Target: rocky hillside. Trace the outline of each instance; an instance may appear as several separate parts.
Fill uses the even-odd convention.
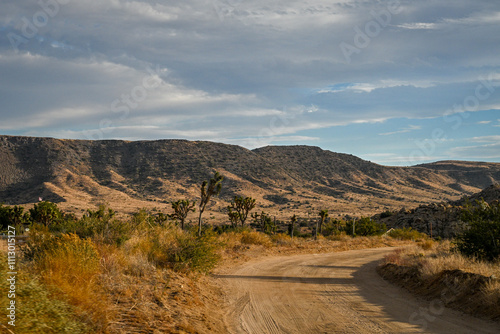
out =
[[[393,215],[381,219],[388,227],[399,228],[410,227],[424,233],[445,238],[451,238],[461,231],[465,225],[460,219],[464,205],[469,203],[473,205],[479,200],[483,200],[489,204],[500,201],[500,185],[496,184],[489,187],[471,196],[465,196],[458,200],[445,202],[422,205],[410,210],[403,208],[398,212]],[[378,214],[376,218],[381,217]]]
[[[218,169],[225,177],[221,196],[210,204],[215,219],[234,194],[256,197],[260,207],[276,215],[306,214],[325,207],[336,215],[351,214],[366,215],[386,210],[446,200],[455,200],[466,194],[472,194],[500,180],[500,164],[450,161],[411,167],[387,167],[372,163],[350,155],[336,153],[309,146],[275,146],[260,148],[252,151],[238,146],[209,142],[178,140],[140,141],[91,141],[25,137],[0,136],[0,201],[9,204],[23,204],[37,201],[38,197],[57,202],[66,210],[77,213],[90,206],[105,202],[118,210],[129,212],[141,207],[166,209],[169,201],[181,198],[197,199],[200,183]]]

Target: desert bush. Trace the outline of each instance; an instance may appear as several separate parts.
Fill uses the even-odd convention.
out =
[[[115,218],[115,211],[102,205],[101,205],[97,211],[88,210],[80,219],[66,219],[61,223],[55,226],[50,226],[50,231],[68,234],[69,233],[74,233],[81,238],[90,238],[97,243],[121,245],[132,236],[131,234],[135,225],[129,223]]]
[[[393,213],[395,212],[393,212],[389,210],[385,211],[380,214],[380,217],[381,219],[389,217],[395,214]]]
[[[38,279],[32,277],[25,269],[16,276],[16,318],[15,327],[11,327],[16,334],[46,334],[73,333],[77,334],[90,332],[90,330],[83,322],[79,320],[72,306],[65,302],[52,297],[45,286]],[[7,319],[8,311],[6,306],[10,303],[7,292],[0,294],[0,315],[3,319]],[[0,277],[4,278],[8,277],[7,259],[4,254],[0,253]],[[0,281],[0,290],[5,292],[9,290],[9,283],[5,278]]]
[[[330,219],[324,223],[322,234],[324,236],[337,235],[341,233],[344,229],[344,224],[345,223],[340,220],[336,219]]]
[[[272,245],[271,240],[268,235],[258,232],[253,231],[247,232],[249,231],[245,231],[241,233],[241,243],[244,244],[263,245],[261,246],[269,247]]]
[[[405,227],[401,229],[393,229],[387,233],[389,236],[395,239],[402,240],[414,240],[412,241],[428,239],[427,235],[411,228],[412,227]]]
[[[345,230],[347,234],[352,235],[353,231],[353,222],[355,227],[355,235],[360,236],[365,236],[380,235],[386,232],[387,229],[385,224],[378,223],[367,217],[363,217],[355,222],[351,221],[347,222],[345,226]]]
[[[259,214],[255,213],[250,216],[253,218],[253,223],[250,225],[257,228],[261,231],[268,234],[271,234],[276,232],[277,227],[273,219],[270,215],[269,215],[263,211]]]
[[[75,312],[83,319],[95,328],[105,328],[110,308],[104,295],[97,282],[100,271],[100,257],[96,247],[90,239],[82,239],[76,234],[64,234],[57,236],[47,232],[47,228],[41,228],[31,231],[25,249],[26,259],[31,261],[31,266],[34,271],[39,274],[42,281],[49,286],[51,291],[58,299],[66,301],[75,307]]]
[[[335,241],[346,241],[352,239],[352,236],[346,235],[348,234],[344,231],[339,231],[334,233],[333,233],[327,237],[328,240]]]
[[[107,244],[112,244],[121,245],[131,237],[133,226],[123,221],[116,219],[112,219],[108,220],[95,217],[84,217],[79,220],[79,226],[74,233],[78,234],[81,238],[89,237],[97,242],[101,242]]]
[[[241,233],[245,231],[252,231],[251,227],[247,225],[243,226],[234,226],[227,224],[223,224],[225,225],[218,225],[213,227],[212,230],[218,234],[221,235],[225,233],[230,233],[232,232],[237,233]]]
[[[500,203],[496,203],[490,205],[483,201],[479,201],[475,206],[468,204],[462,213],[462,221],[469,224],[469,228],[456,238],[456,248],[464,255],[490,261],[497,261],[500,257]]]
[[[220,259],[218,252],[222,245],[218,239],[216,233],[210,230],[205,230],[201,236],[197,236],[195,230],[189,231],[183,231],[175,227],[153,227],[141,235],[137,234],[124,246],[131,249],[132,254],[143,253],[149,262],[160,268],[170,268],[177,271],[190,272],[198,272],[205,273],[213,269]]]
[[[289,246],[293,244],[293,240],[292,239],[289,235],[283,233],[279,233],[270,236],[272,242],[277,245],[280,246]]]
[[[221,258],[218,252],[222,245],[215,233],[206,232],[201,236],[196,236],[191,233],[179,233],[176,237],[176,243],[169,249],[168,256],[168,261],[170,265],[174,270],[199,272],[206,273],[213,269]]]
[[[34,204],[33,208],[29,210],[30,215],[32,222],[42,224],[48,226],[51,224],[55,224],[60,223],[64,215],[62,211],[58,208],[56,204],[48,201],[44,201],[37,204]]]
[[[38,257],[43,255],[46,251],[50,249],[55,241],[56,237],[53,233],[50,233],[48,227],[38,224],[36,224],[31,227],[30,232],[25,244],[21,246],[22,254],[24,258],[30,261]]]
[[[5,231],[9,225],[13,226],[20,227],[25,224],[29,224],[30,220],[29,214],[24,212],[24,208],[20,206],[15,206],[13,207],[9,206],[5,206],[0,203],[0,229]]]

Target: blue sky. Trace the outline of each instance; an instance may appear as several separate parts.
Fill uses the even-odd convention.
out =
[[[399,0],[364,1],[350,0],[263,1],[221,0],[152,1],[110,0],[3,0],[0,4],[0,134],[80,139],[114,139],[143,140],[173,138],[217,141],[252,148],[268,145],[315,145],[332,151],[352,154],[385,165],[411,165],[440,160],[471,160],[500,162],[500,2],[493,0]]]

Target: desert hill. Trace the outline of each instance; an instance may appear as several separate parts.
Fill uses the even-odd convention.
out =
[[[408,210],[403,208],[394,214],[383,218],[384,214],[374,216],[389,227],[396,228],[404,228],[409,227],[433,236],[438,236],[446,238],[453,237],[462,232],[465,225],[461,220],[463,208],[467,205],[477,205],[477,201],[484,201],[489,204],[500,202],[500,184],[495,184],[488,187],[482,191],[469,196],[464,196],[456,201],[447,201],[422,205]]]
[[[368,215],[388,209],[397,209],[446,200],[456,200],[464,195],[477,192],[500,180],[500,163],[447,161],[408,167],[388,167],[369,162],[351,155],[336,153],[309,146],[272,146],[251,150],[234,145],[200,141],[174,140],[140,141],[135,142],[115,140],[93,141],[11,136],[0,136],[0,201],[10,205],[36,202],[39,197],[56,202],[65,210],[76,213],[100,203],[107,203],[118,211],[130,212],[140,208],[155,208],[168,211],[170,201],[182,198],[197,199],[200,183],[217,170],[225,176],[221,196],[212,202],[210,210],[215,218],[222,216],[222,209],[235,194],[255,197],[261,208],[275,215],[314,214],[321,208],[328,208],[333,215],[356,214]]]

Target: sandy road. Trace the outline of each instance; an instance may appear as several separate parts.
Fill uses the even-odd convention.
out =
[[[416,298],[405,291],[383,280],[374,270],[378,262],[392,248],[380,248],[325,254],[301,255],[274,257],[253,261],[218,275],[228,294],[230,308],[226,315],[226,321],[231,333],[357,333],[500,333],[498,324],[474,318],[452,310],[443,308],[437,301],[431,302]]]

